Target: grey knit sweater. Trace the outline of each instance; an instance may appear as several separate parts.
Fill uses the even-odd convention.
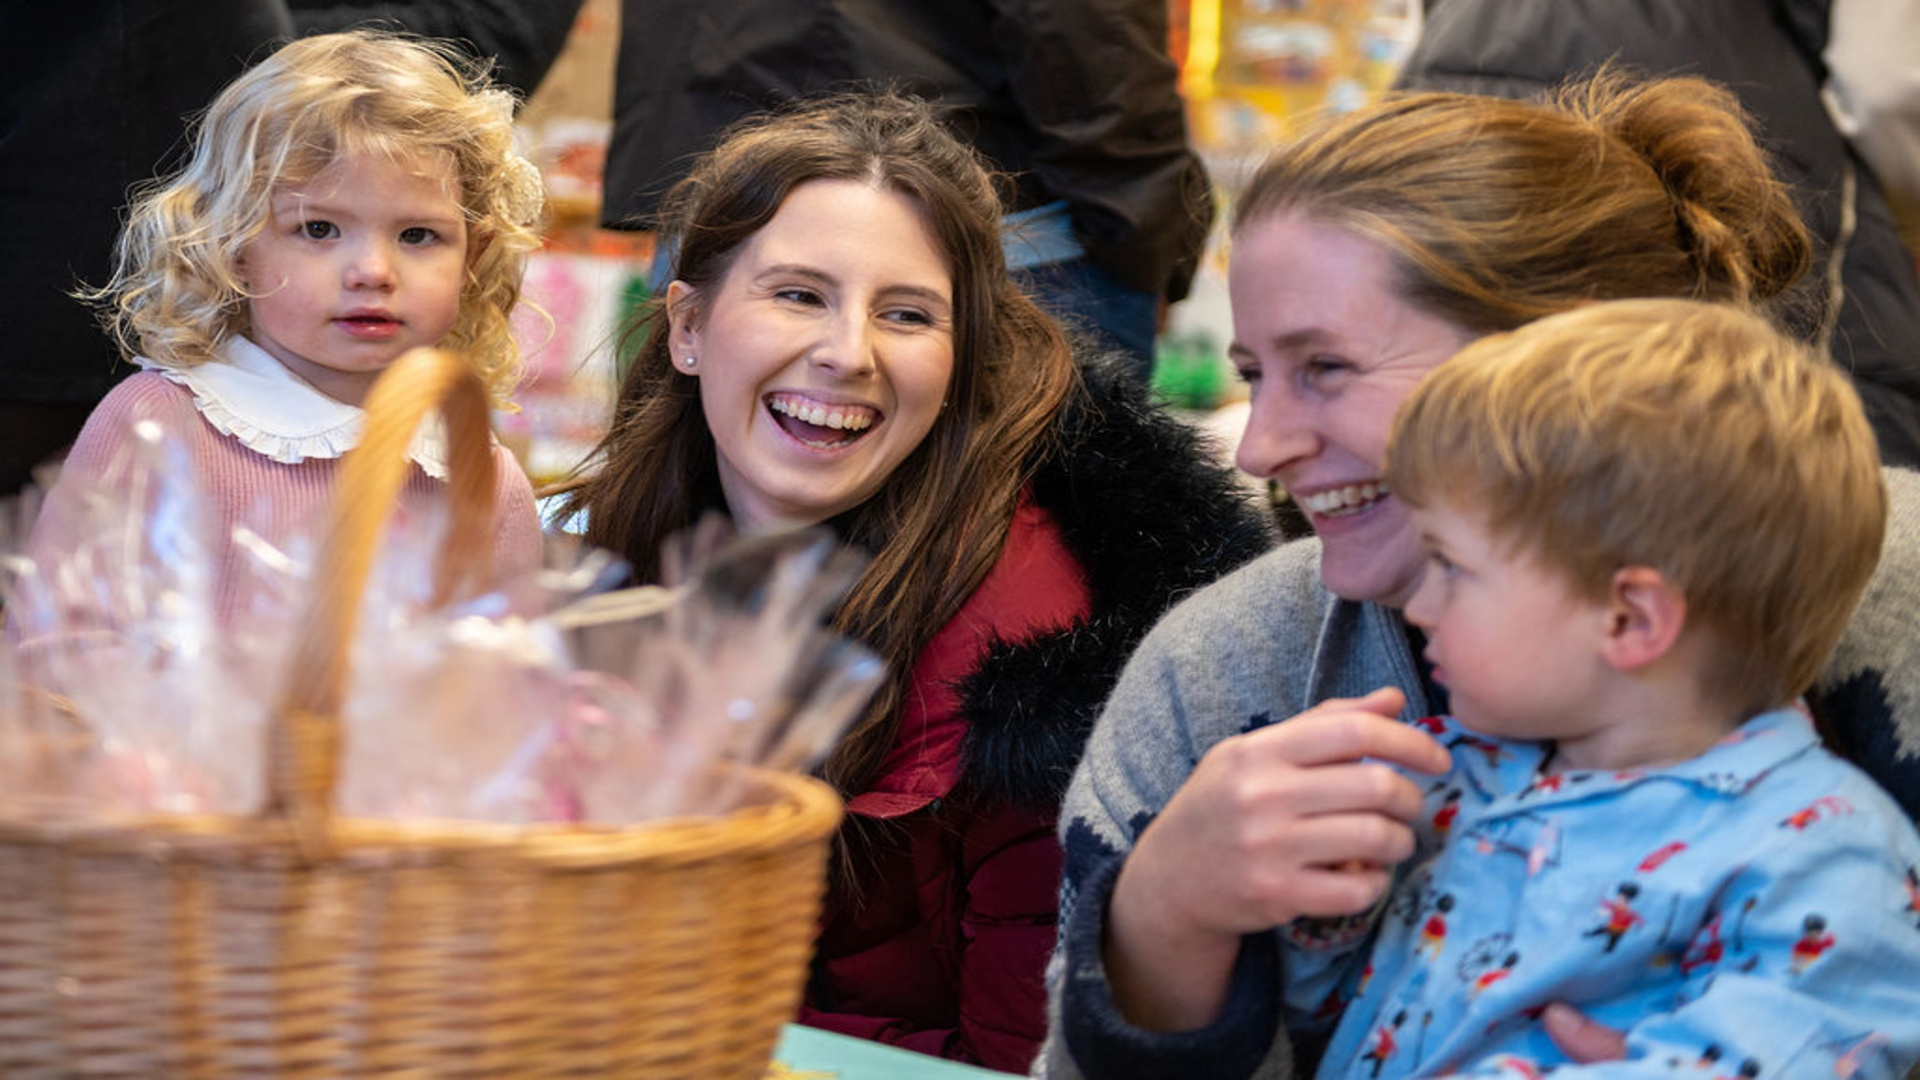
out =
[[[1114,1007],[1099,951],[1107,901],[1124,854],[1213,743],[1291,716],[1328,697],[1356,696],[1389,683],[1407,691],[1407,720],[1433,712],[1402,620],[1393,609],[1334,598],[1319,581],[1319,544],[1308,539],[1279,549],[1215,583],[1169,612],[1131,658],[1098,724],[1066,797],[1061,819],[1066,865],[1060,945],[1051,969],[1052,1025],[1034,1074],[1060,1080],[1184,1076],[1285,1080],[1293,1075],[1292,1046],[1278,1023],[1278,953],[1273,933],[1250,935],[1243,946],[1224,1014],[1213,1026],[1196,1032],[1157,1034],[1130,1026]],[[1895,795],[1908,812],[1920,818],[1920,473],[1889,469],[1890,518],[1881,563],[1813,695],[1842,749]]]

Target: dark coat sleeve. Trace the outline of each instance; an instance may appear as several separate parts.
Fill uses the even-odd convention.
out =
[[[1111,984],[1104,969],[1102,946],[1108,903],[1123,860],[1117,855],[1087,878],[1084,897],[1061,930],[1067,991],[1063,996],[1062,1033],[1074,1062],[1085,1076],[1125,1080],[1178,1076],[1253,1077],[1279,1030],[1279,1011],[1273,1006],[1281,991],[1279,949],[1273,933],[1248,935],[1237,958],[1220,1018],[1203,1029],[1173,1033],[1147,1032],[1130,1024],[1113,1000]]]
[[[403,29],[414,34],[451,40],[476,59],[491,59],[495,64],[494,80],[527,96],[535,91],[563,47],[583,0],[418,0],[414,2],[387,2],[372,0],[288,0],[296,28],[302,34],[338,31],[370,23]]]

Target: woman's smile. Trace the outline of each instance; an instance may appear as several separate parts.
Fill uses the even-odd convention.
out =
[[[1389,495],[1385,485],[1377,482],[1366,482],[1362,484],[1338,486],[1307,494],[1295,492],[1295,498],[1308,513],[1323,517],[1336,517],[1349,516],[1371,508]]]
[[[766,396],[767,408],[779,428],[807,446],[819,449],[834,449],[850,446],[871,432],[882,417],[878,409],[859,404],[826,402],[801,394],[777,392]]]

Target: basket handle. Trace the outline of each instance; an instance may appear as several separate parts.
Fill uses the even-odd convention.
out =
[[[445,604],[464,580],[485,581],[493,548],[494,461],[491,447],[489,403],[483,386],[464,357],[441,349],[416,348],[399,357],[376,381],[365,402],[365,429],[358,446],[342,458],[307,611],[297,632],[286,689],[269,722],[266,816],[290,819],[306,853],[324,851],[326,823],[337,778],[340,743],[340,712],[349,675],[348,661],[363,593],[377,552],[382,531],[411,467],[408,451],[419,423],[437,407],[443,414],[447,431],[451,515],[435,575],[433,604]]]

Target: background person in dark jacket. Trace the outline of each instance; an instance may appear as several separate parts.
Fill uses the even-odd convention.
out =
[[[1189,146],[1175,66],[1168,55],[1166,0],[1027,0],[726,0],[624,0],[603,216],[608,227],[649,228],[662,194],[730,122],[781,101],[863,81],[897,87],[938,102],[954,128],[1014,181],[1009,206],[1021,223],[1008,254],[1018,276],[1054,312],[1092,327],[1129,355],[1142,379],[1150,372],[1153,341],[1163,303],[1184,298],[1207,236],[1213,210],[1206,172]]]
[[[1815,241],[1816,265],[1804,281],[1804,297],[1788,315],[1802,337],[1829,348],[1838,363],[1852,373],[1888,464],[1920,465],[1920,281],[1877,179],[1840,132],[1822,100],[1832,1],[1818,0],[1426,0],[1422,36],[1400,72],[1398,86],[1526,98],[1610,60],[1655,74],[1695,74],[1727,85],[1753,115],[1762,144],[1774,156],[1777,175],[1789,184]]]
[[[0,40],[10,43],[8,63],[0,68],[0,229],[5,257],[0,263],[0,326],[0,495],[14,494],[28,479],[33,468],[71,443],[94,406],[131,367],[125,366],[88,308],[67,294],[80,283],[105,281],[128,185],[156,174],[183,145],[184,119],[292,27],[280,0],[207,0],[164,2],[19,3],[0,8]]]
[[[564,45],[583,0],[287,0],[296,30],[302,34],[339,31],[372,24],[420,35],[448,39],[471,56],[492,61],[494,83],[514,89],[522,97],[532,96]]]

